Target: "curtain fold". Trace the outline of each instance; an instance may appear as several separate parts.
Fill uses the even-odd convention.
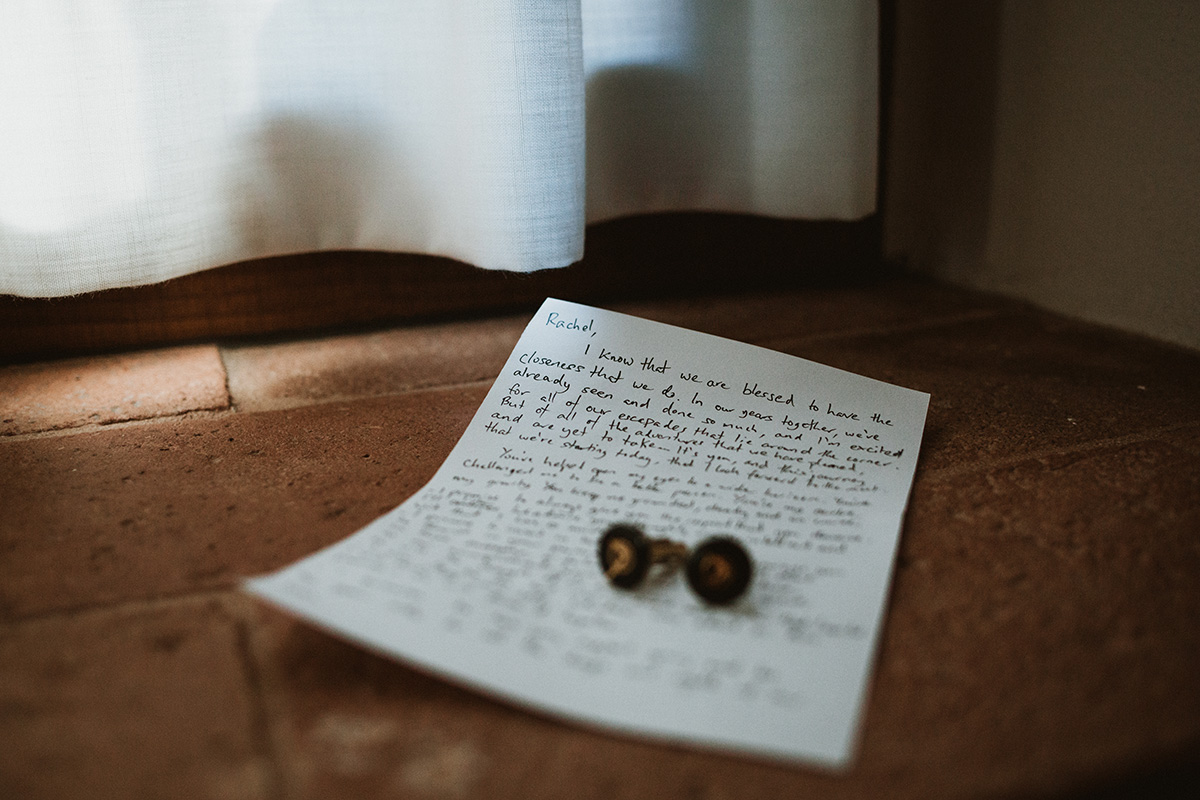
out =
[[[52,296],[147,283],[246,259],[314,250],[363,249],[443,254],[490,269],[527,271],[570,264],[582,256],[585,222],[641,212],[689,209],[739,211],[787,217],[855,219],[873,212],[877,145],[877,7],[862,0],[317,0],[9,0],[0,6],[0,293]]]

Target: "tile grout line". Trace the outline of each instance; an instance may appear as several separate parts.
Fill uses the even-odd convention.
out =
[[[328,405],[402,396],[440,391],[448,391],[488,386],[495,382],[495,378],[490,377],[481,379],[451,383],[439,383],[424,385],[417,385],[397,391],[392,391],[375,394],[347,395],[333,395],[310,401],[283,402],[259,408],[239,410],[241,414],[267,413]]]
[[[1139,433],[1094,440],[1067,447],[1049,448],[998,459],[976,461],[964,465],[934,469],[916,475],[918,481],[938,482],[964,475],[1014,466],[1028,461],[1059,455],[1084,454],[1110,447],[1162,440],[1164,434],[1193,429],[1200,429],[1200,422],[1187,422],[1160,427]],[[161,606],[180,605],[210,599],[241,596],[238,582],[227,586],[198,589],[172,594],[79,605],[6,620],[0,620],[0,629],[96,613],[118,613],[122,611]]]
[[[256,755],[266,762],[272,784],[267,796],[276,800],[288,797],[287,781],[274,731],[261,659],[256,652],[254,625],[250,604],[236,584],[228,587],[196,590],[158,597],[129,599],[56,610],[36,615],[0,622],[0,633],[28,625],[34,626],[103,615],[135,614],[140,611],[150,612],[199,604],[208,601],[217,601],[231,614],[235,651],[245,685],[250,696],[250,732]]]
[[[96,423],[0,436],[0,444],[11,442],[21,442],[39,439],[63,438],[75,435],[101,432],[112,429],[150,425],[168,420],[211,419],[217,419],[237,413],[231,407],[215,409],[192,409],[178,413],[100,423]]]
[[[273,732],[272,717],[266,689],[263,667],[255,650],[253,625],[249,617],[252,611],[247,608],[243,598],[235,590],[230,604],[234,606],[238,614],[235,626],[236,644],[245,682],[252,699],[251,733],[259,756],[269,764],[272,786],[268,796],[281,800],[287,796],[286,780],[279,747]]]
[[[167,420],[211,417],[218,418],[226,414],[259,413],[384,397],[390,397],[435,390],[465,388],[491,382],[494,378],[452,383],[432,383],[379,394],[358,394],[323,397],[315,400],[300,399],[294,402],[284,402],[258,409],[244,409],[238,404],[230,385],[230,371],[225,359],[225,348],[213,342],[221,365],[226,406],[222,408],[200,408],[148,417],[87,424],[0,436],[0,443],[26,441],[31,439],[64,437],[84,433],[90,433],[139,424],[151,424]],[[741,341],[769,348],[773,343],[834,341],[862,336],[874,336],[914,331],[935,329],[939,327],[1017,313],[1006,309],[981,309],[925,321],[787,337],[775,335]]]
[[[231,402],[230,407],[219,409],[194,409],[175,414],[84,425],[0,436],[0,444],[50,438],[65,438],[73,435],[103,432],[108,430],[150,425],[172,420],[221,419],[227,416],[266,413],[341,403],[345,403],[446,390],[464,389],[491,385],[495,379],[488,378],[471,381],[417,386],[398,391],[375,394],[349,395],[325,397],[313,401],[281,404],[258,409],[241,409]]]
[[[205,600],[217,600],[239,592],[236,585],[188,590],[177,593],[146,597],[126,598],[114,600],[80,604],[64,608],[60,608],[9,619],[0,620],[0,630],[28,624],[47,623],[77,617],[84,617],[94,614],[133,612],[142,609],[167,608],[201,602]]]
[[[1108,447],[1135,444],[1150,441],[1160,441],[1164,434],[1200,427],[1200,422],[1185,422],[1160,427],[1138,433],[1093,440],[1070,446],[1031,451],[1022,454],[997,459],[977,461],[958,466],[944,467],[918,474],[917,478],[935,482],[968,474],[1013,466],[1027,461],[1059,455],[1084,454]]]
[[[964,475],[1014,466],[1028,461],[1059,455],[1084,454],[1110,447],[1162,440],[1164,434],[1200,428],[1200,422],[1186,422],[1156,428],[1139,433],[1094,440],[1070,446],[1031,451],[1009,457],[971,462],[964,465],[940,468],[918,473],[917,481],[939,482]],[[206,598],[215,599],[240,595],[239,583],[235,583],[227,586],[197,589],[159,596],[128,598],[107,602],[83,604],[0,621],[0,629],[98,613],[119,613],[123,611],[165,606],[181,605],[200,601]]]
[[[230,384],[230,373],[225,356],[225,348],[217,342],[212,344],[216,350],[218,360],[221,365],[223,376],[223,384],[226,397],[226,410],[233,413],[238,413],[238,409]]]

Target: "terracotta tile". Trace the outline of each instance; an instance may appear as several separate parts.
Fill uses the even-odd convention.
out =
[[[225,798],[243,800],[276,796],[274,775],[257,698],[249,691],[242,634],[236,620],[218,600],[210,600],[89,614],[0,627],[0,793],[5,798]]]
[[[1168,754],[1186,754],[1193,780],[1200,775],[1200,685],[1194,678],[1200,667],[1200,544],[1200,455],[1159,441],[1103,448],[1087,454],[1033,459],[1009,467],[918,483],[908,516],[868,722],[866,749],[909,739],[915,745],[906,762],[956,778],[991,773],[998,782],[991,791],[1051,792],[1137,771]]]
[[[1200,354],[1044,314],[1012,314],[930,328],[825,341],[793,340],[775,343],[782,351],[932,394],[919,470],[933,470],[993,460],[1019,458],[1030,453],[1075,446],[1102,439],[1146,434],[1161,427],[1200,422]]]
[[[435,788],[462,797],[822,797],[1045,796],[1111,781],[1153,782],[1163,754],[1194,765],[1200,736],[1200,632],[1193,623],[1200,615],[1200,456],[1170,442],[1148,442],[1075,456],[1032,459],[1017,466],[919,483],[910,513],[858,764],[844,777],[601,734],[480,697],[354,647],[263,607],[257,636],[268,689],[279,712],[277,735],[299,797],[376,796]]]
[[[528,321],[524,316],[501,319],[415,327],[325,337],[317,339],[224,347],[222,352],[228,369],[230,393],[239,410],[264,410],[286,408],[332,400],[395,394],[417,388],[494,379]]]
[[[244,598],[162,600],[38,619],[52,612],[230,586],[239,577],[276,568],[341,538],[407,497],[431,476],[468,422],[525,318],[446,333],[455,353],[410,331],[383,335],[375,351],[353,337],[313,348],[310,375],[246,388],[247,407],[320,403],[290,410],[159,420],[73,434],[0,440],[0,621],[0,756],[0,796],[696,798],[851,797],[1151,796],[1200,782],[1200,539],[1200,355],[958,292],[911,286],[893,294],[833,290],[628,307],[646,316],[748,340],[934,393],[925,451],[904,533],[858,765],[842,776],[623,738],[557,721],[460,689],[336,639]],[[402,394],[406,387],[474,380],[480,385]],[[337,397],[390,394],[346,403]]]
[[[223,347],[233,402],[243,411],[286,408],[338,399],[395,394],[409,389],[494,379],[528,321],[528,314],[498,319],[401,328],[302,340]],[[825,335],[927,323],[932,320],[993,313],[1016,305],[987,295],[906,279],[860,287],[726,297],[712,297],[663,302],[615,305],[614,310],[752,343],[792,335]]]
[[[1024,307],[1018,303],[991,295],[908,278],[900,278],[861,286],[835,287],[814,287],[802,290],[623,304],[614,310],[724,337],[775,348],[775,340],[838,336],[852,333],[913,327],[950,319],[983,317]]]
[[[256,414],[232,414],[214,419],[175,419],[71,435],[0,443],[0,619],[23,618],[52,611],[229,585],[240,578],[277,568],[345,536],[405,499],[432,476],[481,402],[486,386]]]
[[[228,408],[229,400],[225,385],[225,373],[216,348],[210,344],[117,355],[98,356],[34,364],[0,367],[0,434],[16,434],[174,415],[190,411]]]
[[[881,797],[880,776],[868,773],[848,779],[801,768],[642,741],[548,718],[458,687],[341,641],[262,606],[257,649],[277,728],[275,734],[289,785],[295,798],[358,797],[434,797],[610,800],[710,798],[817,796],[836,798]]]

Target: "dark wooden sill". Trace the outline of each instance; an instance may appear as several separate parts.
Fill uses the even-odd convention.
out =
[[[877,216],[854,222],[780,220],[733,214],[684,213],[640,216],[590,226],[585,259],[569,267],[530,274],[488,272],[450,259],[418,255],[369,252],[328,252],[278,257],[231,265],[152,285],[47,300],[0,296],[0,363],[187,342],[330,329],[344,326],[468,316],[531,309],[548,296],[593,303],[598,302],[857,282],[880,271],[880,224]]]

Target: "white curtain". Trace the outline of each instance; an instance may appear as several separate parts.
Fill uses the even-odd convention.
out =
[[[877,8],[874,0],[3,0],[0,4],[0,294],[51,296],[152,282],[249,258],[325,249],[364,249],[442,254],[487,268],[525,271],[566,265],[582,257],[585,222],[641,212],[680,209],[739,211],[786,217],[856,219],[874,211],[877,138]]]

